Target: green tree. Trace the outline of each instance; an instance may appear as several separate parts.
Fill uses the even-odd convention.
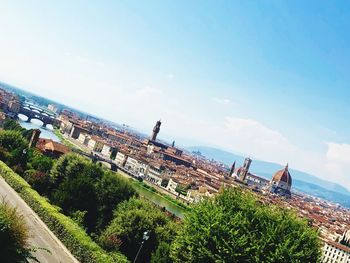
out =
[[[169,263],[173,262],[170,255],[171,249],[171,243],[174,241],[181,226],[180,222],[173,221],[169,221],[167,225],[165,225],[161,226],[156,229],[158,238],[158,243],[156,249],[152,254],[151,261],[151,263]]]
[[[9,165],[13,167],[16,172],[22,173],[24,168],[26,164],[26,157],[25,150],[28,144],[27,140],[22,136],[20,132],[16,131],[4,130],[0,132],[0,158]]]
[[[20,262],[27,262],[26,258],[32,258],[31,254],[31,250],[28,243],[29,232],[22,216],[18,212],[16,208],[10,206],[6,201],[2,200],[0,203],[0,248],[1,262],[5,263]]]
[[[25,130],[25,128],[21,127],[21,125],[16,121],[11,119],[7,119],[4,121],[3,128],[6,130],[12,130],[19,131],[21,132]]]
[[[30,140],[32,133],[33,130],[32,129],[28,130],[22,127],[17,121],[10,119],[6,119],[3,126],[4,129],[7,130],[17,131],[21,133],[22,136],[28,140]]]
[[[320,254],[320,245],[317,231],[308,226],[306,221],[299,219],[295,213],[273,206],[268,206],[260,203],[252,193],[238,189],[227,189],[214,198],[206,200],[193,207],[184,220],[184,224],[171,247],[171,256],[174,262],[286,262],[318,262]]]
[[[51,185],[50,176],[46,173],[34,169],[30,169],[25,171],[23,177],[32,187],[33,188],[41,194],[46,195],[48,195],[51,189]]]
[[[83,221],[86,228],[88,232],[92,232],[94,230],[97,218],[97,197],[94,183],[92,179],[83,175],[79,175],[73,178],[68,178],[63,181],[53,193],[51,199],[53,203],[61,207],[64,213],[68,215],[72,214],[78,210],[87,212]]]
[[[112,220],[113,216],[113,211],[117,206],[120,203],[136,195],[136,192],[129,181],[117,174],[113,173],[109,171],[106,171],[102,178],[98,181],[97,186],[98,208],[98,230],[103,230],[108,223]]]
[[[159,209],[152,204],[145,200],[135,198],[131,198],[129,201],[125,201],[118,206],[114,213],[114,218],[108,227],[101,235],[100,239],[102,246],[108,250],[115,251],[119,250],[131,260],[133,260],[139,248],[145,231],[148,231],[149,235],[149,239],[144,244],[139,256],[143,262],[149,262],[152,254],[160,243],[165,242],[176,228],[172,229],[167,228],[173,225],[170,225],[171,219],[168,217]]]
[[[27,147],[28,143],[23,137],[20,132],[16,131],[12,131],[2,130],[4,131],[0,131],[0,146],[4,147],[6,149],[11,152],[12,151],[19,149],[23,149]]]
[[[32,168],[41,172],[48,173],[50,172],[53,166],[54,162],[55,161],[51,158],[42,154],[39,150],[35,149],[34,150],[30,149],[28,152],[27,157],[28,155],[28,161],[27,165],[32,167]]]
[[[121,202],[128,199],[136,194],[131,184],[123,178],[109,171],[104,170],[103,168],[87,159],[76,154],[70,153],[59,158],[53,166],[51,170],[52,186],[52,194],[50,199],[56,204],[60,206],[66,214],[71,215],[78,210],[81,211],[86,211],[83,222],[88,231],[100,233],[112,218],[113,210]]]
[[[171,243],[161,242],[160,243],[157,247],[156,251],[152,254],[151,261],[149,262],[154,263],[172,263],[173,261],[170,256]]]
[[[56,187],[65,179],[71,179],[80,175],[84,175],[86,177],[90,178],[95,182],[102,177],[104,173],[103,169],[85,158],[74,153],[70,153],[60,157],[56,162],[51,170],[51,174],[53,181],[54,187]]]

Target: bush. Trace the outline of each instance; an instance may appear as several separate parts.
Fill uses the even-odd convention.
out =
[[[64,214],[70,215],[76,211],[87,211],[83,223],[89,234],[94,232],[98,235],[105,227],[113,217],[113,211],[117,205],[123,201],[128,199],[136,194],[130,182],[118,175],[109,171],[103,169],[99,166],[84,158],[74,153],[70,153],[59,158],[51,170],[51,176],[53,183],[51,194],[49,196],[52,203],[61,207]]]
[[[0,201],[0,253],[2,260],[0,261],[4,263],[17,262],[26,262],[26,258],[32,258],[30,251],[31,251],[28,244],[29,231],[25,223],[22,215],[20,215],[15,207],[11,207],[4,199]]]
[[[50,186],[50,179],[49,175],[43,172],[32,169],[28,170],[26,170],[23,176],[26,181],[32,186],[32,188],[39,192],[41,194],[47,194]]]
[[[25,138],[21,135],[21,133],[17,131],[12,131],[4,130],[0,132],[0,145],[6,149],[10,152],[18,149],[21,150],[22,150],[26,148],[28,143]]]
[[[0,174],[14,190],[16,190],[24,200],[39,216],[45,223],[65,245],[80,262],[85,263],[94,262],[92,263],[128,262],[124,255],[118,253],[108,254],[91,239],[82,228],[79,227],[73,220],[62,214],[44,198],[31,188],[29,184],[22,178],[11,170],[7,165],[0,161]]]
[[[98,220],[97,227],[98,233],[105,229],[106,225],[112,220],[113,216],[113,210],[122,202],[129,199],[134,196],[138,196],[132,185],[128,180],[117,174],[113,173],[107,170],[97,184],[96,188],[98,200]]]
[[[129,259],[133,260],[138,250],[143,237],[143,233],[147,231],[149,235],[149,239],[144,244],[139,256],[145,262],[150,262],[151,255],[162,242],[170,243],[176,232],[177,228],[177,224],[175,223],[153,204],[146,200],[131,198],[129,201],[125,201],[118,205],[114,213],[114,218],[106,229],[102,234],[100,238],[103,247],[112,251],[122,251]]]
[[[295,262],[318,262],[320,255],[320,243],[317,231],[309,227],[306,221],[299,218],[292,212],[273,206],[269,206],[259,203],[255,195],[249,192],[238,189],[226,189],[214,198],[205,200],[192,207],[192,211],[185,216],[184,224],[172,245],[171,254],[174,262]]]

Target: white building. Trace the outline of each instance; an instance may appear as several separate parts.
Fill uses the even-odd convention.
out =
[[[84,133],[80,133],[78,138],[77,140],[81,143],[85,145],[88,145],[90,138],[91,138],[88,134]]]
[[[336,242],[327,240],[324,245],[322,249],[323,251],[322,262],[325,263],[349,263],[350,261],[350,248],[346,246]]]
[[[104,144],[101,151],[101,154],[109,158],[110,158],[111,152],[111,147],[109,145],[105,144]]]
[[[147,145],[147,154],[150,155],[154,152],[154,146],[152,145]]]
[[[70,120],[63,115],[60,115],[58,119],[60,120],[60,128],[61,132],[69,134],[73,126],[73,123],[69,121]]]
[[[126,155],[124,153],[120,152],[118,152],[115,159],[116,164],[120,166],[122,165],[126,157]]]
[[[125,166],[125,168],[129,170],[134,173],[138,173],[139,167],[139,162],[135,159],[129,156],[127,159]]]
[[[88,148],[89,148],[93,151],[97,152],[101,152],[104,145],[104,142],[97,137],[92,137],[88,142]]]
[[[149,165],[147,172],[144,177],[147,181],[149,181],[154,184],[157,185],[161,186],[162,181],[163,179],[161,175],[162,173],[162,167],[155,166],[151,165]]]
[[[59,112],[58,111],[58,107],[57,106],[53,104],[49,104],[48,107],[48,109],[55,113]]]
[[[148,164],[142,161],[139,161],[139,170],[138,172],[139,176],[144,177],[145,175],[146,173],[147,175],[148,170],[148,166],[149,168]]]
[[[172,193],[176,195],[178,195],[178,192],[177,194],[176,189],[178,185],[178,183],[171,178],[170,179],[166,188],[166,190],[167,190]]]

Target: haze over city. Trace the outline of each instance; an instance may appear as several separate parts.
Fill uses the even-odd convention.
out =
[[[180,1],[101,1],[87,4],[82,1],[41,2],[37,1],[1,1],[0,16],[0,80],[104,118],[124,124],[148,133],[159,118],[163,121],[161,139],[176,140],[179,146],[210,145],[263,160],[284,164],[289,162],[291,166],[350,188],[347,172],[350,168],[350,126],[348,120],[350,109],[348,102],[350,94],[349,84],[350,4],[346,2],[304,1],[241,1],[224,2]]]

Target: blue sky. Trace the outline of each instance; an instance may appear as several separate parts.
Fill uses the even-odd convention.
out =
[[[348,119],[350,108],[348,102],[350,95],[350,4],[345,1],[99,1],[90,4],[85,1],[0,1],[0,80],[32,91],[120,123],[126,123],[144,132],[150,131],[157,119],[162,118],[163,122],[161,137],[170,140],[174,139],[181,145],[211,145],[264,160],[282,163],[290,162],[291,167],[312,173],[320,177],[341,183],[350,188],[347,172],[350,167],[350,123]]]

